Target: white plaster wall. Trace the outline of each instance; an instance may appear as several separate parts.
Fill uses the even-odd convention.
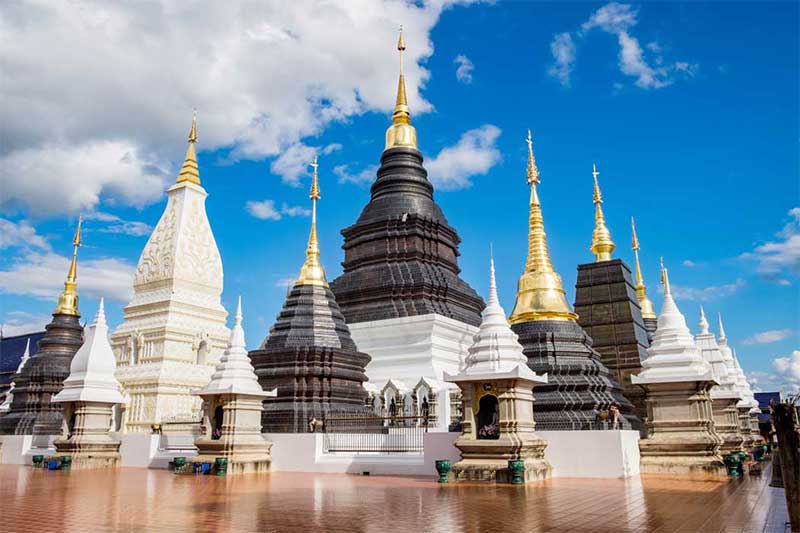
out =
[[[142,468],[154,467],[166,468],[168,464],[159,465],[155,460],[160,439],[160,435],[135,433],[114,434],[121,442],[120,450],[121,458],[121,466],[126,467],[144,467]]]
[[[5,435],[0,437],[0,443],[2,443],[2,448],[0,451],[0,464],[10,464],[19,465],[28,464],[28,459],[27,455],[31,448],[32,444],[32,435]]]
[[[606,431],[536,431],[537,434],[549,443],[545,451],[545,457],[553,467],[553,477],[612,478],[623,478],[639,475],[639,432],[634,430]]]

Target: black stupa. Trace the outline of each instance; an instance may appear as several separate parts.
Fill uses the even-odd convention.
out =
[[[63,420],[62,403],[51,403],[51,398],[61,391],[65,379],[69,376],[72,359],[83,342],[83,329],[79,321],[77,286],[77,251],[81,241],[81,225],[80,220],[73,241],[73,255],[64,290],[59,298],[58,305],[53,314],[53,320],[45,327],[46,332],[39,342],[37,351],[27,362],[19,375],[14,378],[15,385],[13,399],[8,412],[0,418],[0,434],[41,435],[61,435]]]
[[[298,279],[289,293],[275,324],[260,348],[249,353],[260,384],[264,390],[277,389],[277,396],[265,399],[262,417],[262,432],[308,432],[311,418],[321,420],[328,415],[368,414],[365,402],[367,394],[363,386],[367,379],[364,370],[371,358],[367,355],[358,351],[328,283],[319,260],[319,250],[316,227],[316,200],[320,197],[317,182],[317,166],[315,160],[311,196],[313,201],[312,226],[306,253],[306,259]]]
[[[458,259],[460,238],[448,222],[433,198],[433,187],[428,179],[421,152],[417,148],[416,130],[411,126],[402,67],[402,52],[405,48],[401,32],[398,48],[401,52],[401,70],[396,104],[376,180],[371,187],[371,198],[354,225],[343,229],[345,258],[343,264],[343,274],[331,283],[331,287],[348,323],[352,323],[430,314],[439,314],[477,327],[480,323],[483,300],[459,275]]]

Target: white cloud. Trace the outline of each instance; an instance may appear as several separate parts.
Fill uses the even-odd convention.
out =
[[[472,83],[473,79],[472,73],[474,69],[474,65],[468,57],[462,54],[458,54],[453,62],[457,65],[456,74],[457,80],[467,84]]]
[[[656,89],[671,85],[677,77],[689,78],[696,74],[698,66],[685,61],[666,62],[663,57],[661,44],[652,41],[646,45],[649,56],[649,62],[637,38],[631,34],[631,29],[637,25],[638,10],[634,9],[631,5],[612,2],[597,9],[574,35],[580,38],[586,38],[588,33],[596,29],[616,36],[619,44],[619,68],[623,74],[636,78],[634,84],[642,89]],[[571,73],[574,67],[576,47],[572,34],[565,32],[555,35],[551,45],[551,51],[555,61],[548,71],[550,75],[558,79],[565,86],[569,86]],[[616,90],[620,88],[615,84]]]
[[[38,235],[35,228],[29,224],[26,220],[22,220],[17,223],[6,219],[0,218],[0,250],[5,248],[16,247],[29,247],[47,251],[51,247],[44,237]]]
[[[98,231],[103,233],[122,234],[132,236],[145,236],[150,234],[153,228],[144,222],[123,220],[120,216],[109,213],[98,211],[84,215],[84,220],[104,222],[108,223],[107,225],[99,228]]]
[[[697,263],[691,260],[687,259],[682,262],[683,266],[685,266],[691,268],[696,267],[697,265]]]
[[[791,336],[793,333],[793,329],[783,329],[781,330],[770,330],[757,333],[743,340],[741,344],[748,345],[768,344],[781,341]]]
[[[795,276],[800,275],[800,207],[791,209],[788,213],[790,220],[776,235],[778,240],[767,242],[756,247],[753,252],[744,253],[740,257],[745,259],[754,260],[756,264],[756,271],[767,278],[775,281],[781,285],[787,286],[791,283],[781,276],[788,274]]]
[[[777,358],[773,361],[773,366],[779,377],[785,381],[789,385],[791,389],[797,390],[800,386],[800,350],[793,350],[789,356]]]
[[[438,190],[457,190],[471,186],[470,177],[477,175],[485,175],[495,164],[501,160],[501,153],[496,146],[496,142],[501,132],[499,128],[489,123],[478,128],[470,130],[464,133],[455,145],[443,148],[436,156],[427,163],[427,167],[430,180]]]
[[[554,63],[548,71],[550,75],[558,79],[562,85],[566,87],[570,86],[570,77],[573,69],[576,56],[576,47],[572,36],[567,32],[563,32],[555,35],[550,47],[554,59]]]
[[[378,165],[371,165],[366,167],[356,174],[350,174],[348,165],[338,165],[333,169],[335,174],[339,177],[339,183],[351,183],[359,185],[365,185],[371,183],[376,177],[376,173],[378,169]]]
[[[8,313],[5,319],[0,326],[3,336],[7,337],[42,331],[45,327],[52,319],[52,315],[39,314],[35,314],[23,311],[13,311]]]
[[[297,276],[286,276],[277,280],[275,284],[276,287],[281,288],[287,289],[288,288],[293,287],[297,280]]]
[[[275,207],[275,202],[269,199],[261,201],[248,201],[246,204],[246,209],[248,213],[256,218],[264,220],[280,220],[282,217],[279,211]]]
[[[69,258],[51,252],[30,252],[15,259],[14,263],[6,271],[0,271],[0,292],[11,294],[30,296],[45,300],[55,300],[63,288],[63,283],[69,267]],[[93,260],[80,259],[78,265],[78,289],[80,297],[97,298],[102,297],[126,303],[132,295],[132,281],[135,267],[129,263],[113,258],[91,259]]]
[[[670,288],[673,295],[677,300],[684,300],[704,302],[731,295],[747,285],[744,279],[739,278],[733,283],[716,286],[712,286],[701,288],[686,287],[679,285],[671,284]]]
[[[398,60],[395,46],[398,23],[403,22],[406,35],[406,83],[411,107],[416,116],[433,108],[420,94],[431,74],[420,65],[434,53],[429,35],[443,10],[457,2],[440,0],[427,3],[363,0],[340,2],[250,2],[245,0],[202,4],[161,0],[145,3],[115,3],[89,1],[44,3],[4,2],[0,6],[3,31],[0,121],[4,142],[0,148],[0,188],[4,193],[3,209],[20,209],[39,214],[73,213],[94,208],[103,198],[140,207],[161,197],[165,180],[164,169],[173,174],[183,158],[191,108],[199,111],[199,150],[229,149],[228,159],[261,159],[279,156],[290,148],[320,135],[329,125],[370,111],[389,112],[394,104]],[[285,157],[275,170],[289,183],[297,179],[296,170]]]
[[[312,210],[308,208],[299,206],[288,206],[285,202],[281,208],[281,214],[291,217],[303,216],[306,217],[311,216]]]

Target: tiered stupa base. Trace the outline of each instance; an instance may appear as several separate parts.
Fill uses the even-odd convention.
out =
[[[615,403],[619,405],[618,429],[640,429],[643,422],[634,414],[634,407],[624,396],[619,386],[602,363],[598,353],[591,348],[591,340],[578,324],[571,321],[542,320],[515,324],[511,328],[518,335],[528,361],[529,368],[540,375],[547,374],[548,382],[536,386],[534,393],[534,418],[538,430],[570,430],[611,429],[613,422],[609,408]]]
[[[78,402],[72,407],[67,407],[66,412],[67,416],[74,417],[74,426],[69,437],[55,440],[56,455],[61,456],[68,455],[71,459],[71,468],[75,470],[83,469],[112,468],[119,466],[120,462],[120,442],[112,437],[109,431],[113,415],[113,404],[90,402]],[[69,412],[74,408],[74,416]]]
[[[743,439],[740,430],[736,404],[739,400],[738,396],[731,398],[727,398],[713,397],[712,391],[712,411],[715,431],[723,441],[720,447],[720,454],[723,456],[743,450]]]

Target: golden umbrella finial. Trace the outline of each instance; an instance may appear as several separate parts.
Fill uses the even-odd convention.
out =
[[[73,253],[64,288],[59,298],[57,306],[53,314],[62,314],[67,315],[80,316],[78,309],[77,280],[77,255],[78,249],[81,245],[81,235],[82,217],[79,215],[78,224],[73,239]]]
[[[188,145],[184,162],[179,173],[176,183],[180,183],[187,182],[200,185],[199,170],[196,153],[195,145],[197,141],[197,133],[196,120],[197,116],[196,111],[193,114],[192,122],[188,138]]]
[[[607,261],[611,260],[611,254],[615,248],[610,232],[606,226],[602,206],[603,201],[598,180],[599,173],[594,163],[592,173],[594,184],[593,202],[595,205],[595,223],[590,250],[596,257],[596,262]]]
[[[530,186],[528,252],[525,269],[518,283],[516,303],[509,319],[511,324],[540,320],[565,320],[576,321],[577,315],[569,308],[560,276],[554,269],[550,258],[544,229],[542,213],[537,191],[537,186],[540,182],[539,172],[536,166],[532,145],[532,137],[529,129],[526,140],[528,151],[527,180]]]
[[[403,63],[406,46],[401,25],[397,46],[400,58],[400,70],[395,108],[392,115],[392,125],[387,129],[385,150],[395,147],[406,147],[417,148],[417,141],[415,128],[411,125],[410,112],[407,100],[404,76],[404,67]]]
[[[651,319],[656,319],[657,317],[653,304],[646,295],[646,289],[641,270],[638,252],[640,248],[639,241],[637,236],[634,217],[631,217],[632,241],[632,247],[635,257],[635,278],[636,283],[635,288],[638,302],[640,306],[643,318]]]
[[[310,165],[313,169],[312,176],[312,182],[309,197],[312,202],[312,217],[311,228],[306,251],[306,258],[298,278],[296,285],[312,285],[328,287],[324,270],[320,262],[320,253],[316,225],[316,212],[317,202],[320,198],[320,192],[318,182],[318,160],[316,154],[314,160]]]

